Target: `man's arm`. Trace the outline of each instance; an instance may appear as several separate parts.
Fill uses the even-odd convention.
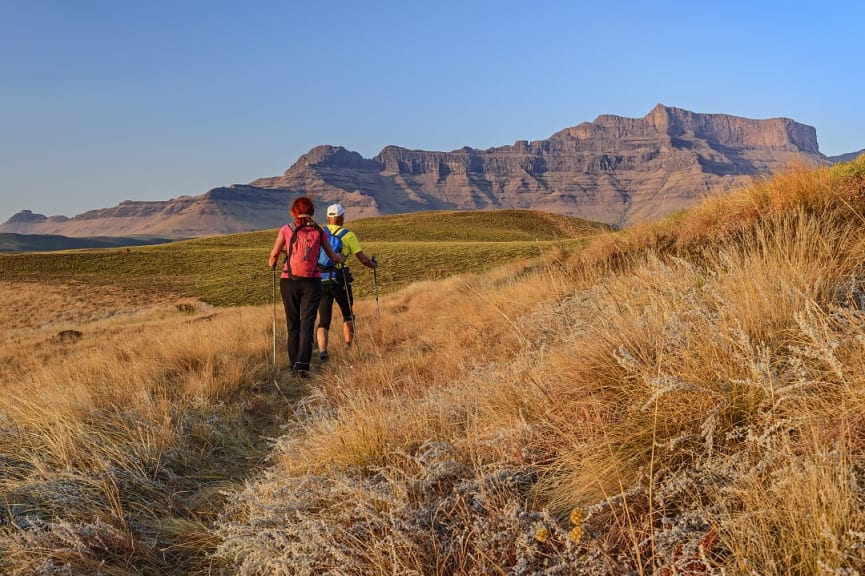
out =
[[[369,258],[361,251],[356,253],[355,256],[360,260],[363,265],[374,269],[378,267],[377,261],[374,261]]]

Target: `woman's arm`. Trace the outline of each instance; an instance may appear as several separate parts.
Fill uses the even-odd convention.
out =
[[[272,268],[276,266],[280,254],[283,250],[285,245],[285,240],[284,236],[280,230],[277,235],[275,242],[268,259],[268,265]]]

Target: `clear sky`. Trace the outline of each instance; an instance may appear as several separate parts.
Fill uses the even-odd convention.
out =
[[[827,3],[788,1],[631,1],[331,0],[0,0],[0,223],[24,208],[47,215],[73,216],[87,210],[114,206],[124,200],[160,200],[202,194],[211,188],[282,174],[300,155],[319,144],[341,145],[370,159],[387,145],[445,151],[467,146],[482,148],[540,139],[603,114],[642,118],[658,103],[703,113],[721,113],[753,118],[787,117],[815,127],[822,152],[832,155],[865,149],[865,80],[861,39],[865,2],[843,0]]]

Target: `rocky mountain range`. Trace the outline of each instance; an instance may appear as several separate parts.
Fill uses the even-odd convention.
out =
[[[722,193],[797,163],[821,165],[856,157],[857,152],[831,158],[820,153],[815,128],[784,118],[756,120],[721,114],[701,114],[659,104],[641,119],[608,115],[559,131],[545,140],[527,141],[482,150],[466,147],[448,152],[433,152],[388,146],[370,160],[340,146],[320,145],[302,156],[281,176],[262,178],[247,184],[216,188],[197,196],[185,196],[165,201],[126,201],[112,208],[89,211],[71,218],[20,212],[0,226],[0,232],[74,236],[156,236],[180,238],[274,228],[286,223],[289,202],[298,195],[311,195],[320,208],[337,201],[345,205],[348,219],[425,210],[523,208],[571,215],[620,227],[661,217],[696,204],[709,193]]]

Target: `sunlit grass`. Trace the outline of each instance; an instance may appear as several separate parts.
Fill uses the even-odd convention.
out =
[[[0,567],[8,573],[41,573],[58,566],[77,574],[509,574],[852,574],[865,572],[865,481],[865,268],[865,160],[831,169],[795,170],[656,224],[596,237],[584,249],[551,239],[551,250],[442,278],[425,277],[357,305],[357,347],[336,348],[303,386],[271,366],[273,307],[211,308],[194,299],[148,299],[137,313],[123,308],[124,291],[113,293],[118,314],[104,318],[88,307],[56,324],[49,312],[31,327],[21,314],[2,351],[4,394],[0,403],[0,452],[6,523],[0,533]],[[79,339],[56,339],[61,327],[81,330]],[[62,306],[59,292],[47,290],[52,306]],[[285,334],[280,321],[277,336],[281,357]]]
[[[298,561],[297,573],[325,571],[348,565],[360,573],[419,572],[482,574],[520,570],[593,574],[704,573],[723,569],[728,573],[783,574],[851,573],[863,569],[861,468],[863,464],[862,367],[861,263],[865,254],[862,227],[855,225],[865,205],[865,188],[848,179],[836,195],[823,188],[838,185],[836,171],[798,171],[758,185],[714,205],[714,225],[700,210],[676,216],[675,220],[600,238],[563,268],[553,257],[537,267],[505,266],[494,274],[435,283],[435,293],[418,284],[387,299],[387,330],[367,345],[367,361],[336,358],[354,366],[318,383],[306,401],[299,429],[281,441],[275,468],[234,501],[235,513],[250,514],[248,523],[223,525],[220,554],[236,557],[245,571]],[[297,511],[280,537],[288,552],[267,548],[252,528],[270,527],[289,511]],[[307,544],[330,539],[358,552],[353,555],[328,554]],[[349,525],[373,535],[363,546],[346,539]],[[781,198],[784,183],[797,188],[793,199]],[[435,525],[435,543],[422,527]],[[778,198],[765,202],[767,188]]]

